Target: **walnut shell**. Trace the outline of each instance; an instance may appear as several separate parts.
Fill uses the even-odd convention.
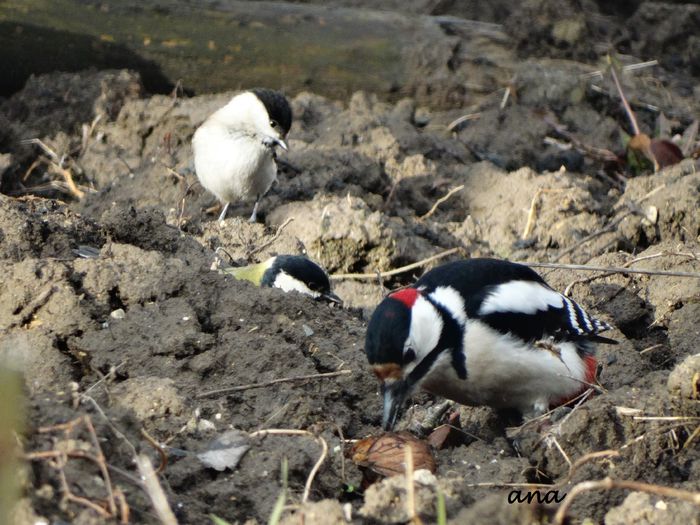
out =
[[[415,437],[410,433],[403,431],[398,433],[390,432],[365,438],[355,443],[351,450],[352,460],[357,465],[368,469],[378,474],[385,476],[403,475],[405,471],[405,450],[408,446],[412,451],[414,470],[426,469],[433,473],[436,471],[436,462],[431,449],[428,443]]]

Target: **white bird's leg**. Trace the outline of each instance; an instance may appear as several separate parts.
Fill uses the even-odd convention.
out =
[[[254,223],[257,222],[257,213],[259,201],[259,198],[256,198],[253,211],[249,220],[250,223]]]
[[[223,207],[223,209],[218,219],[220,222],[224,220],[230,203],[228,202],[226,202]]]

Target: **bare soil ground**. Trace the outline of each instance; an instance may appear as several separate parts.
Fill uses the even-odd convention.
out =
[[[253,203],[237,203],[222,226],[203,211],[214,202],[194,181],[189,143],[196,127],[232,93],[188,97],[144,94],[138,75],[124,70],[34,76],[23,90],[0,103],[0,256],[5,270],[0,277],[0,358],[24,371],[27,428],[21,443],[24,453],[61,450],[66,456],[36,458],[22,466],[23,498],[16,511],[16,523],[103,523],[111,510],[90,508],[89,502],[125,501],[132,523],[159,523],[134,467],[134,454],[145,453],[161,468],[162,485],[179,523],[209,523],[210,513],[234,523],[266,523],[281,492],[281,459],[288,458],[288,491],[283,523],[388,523],[409,521],[403,477],[384,480],[357,494],[363,474],[344,455],[349,441],[380,431],[380,398],[362,352],[367,315],[390,289],[413,281],[426,267],[386,278],[334,280],[345,309],[237,281],[211,270],[219,257],[236,265],[262,260],[272,254],[304,251],[334,274],[387,271],[457,247],[460,255],[700,273],[700,173],[693,157],[661,171],[603,163],[590,153],[555,145],[572,141],[547,122],[562,124],[583,144],[622,153],[627,121],[608,77],[589,74],[602,66],[592,36],[623,34],[624,64],[660,57],[663,65],[625,74],[623,83],[643,128],[652,135],[658,123],[670,136],[683,134],[700,114],[697,61],[686,21],[700,18],[697,5],[634,3],[629,14],[604,12],[591,1],[587,12],[545,9],[527,28],[521,18],[536,10],[538,2],[525,2],[502,21],[515,43],[510,98],[502,105],[504,91],[474,98],[475,107],[436,111],[407,99],[388,104],[363,91],[339,102],[306,92],[290,94],[295,117],[288,154],[281,155],[279,182],[261,203],[262,224],[245,223]],[[438,472],[416,483],[416,510],[425,522],[436,522],[438,494],[444,495],[448,523],[548,523],[557,505],[508,503],[509,483],[548,483],[565,495],[580,481],[610,478],[700,491],[699,398],[700,279],[680,276],[540,269],[547,281],[611,324],[619,346],[600,348],[600,388],[574,409],[514,430],[489,409],[460,407],[460,440],[436,452]],[[610,488],[577,494],[568,512],[572,523],[700,523],[700,507],[673,497]],[[277,435],[256,439],[235,470],[214,471],[195,457],[213,438],[232,428],[248,431],[271,428],[306,429],[326,440],[329,452],[311,486],[310,503],[300,505],[305,485],[321,449],[309,436]],[[89,456],[98,453],[83,422],[67,430],[52,427],[88,415],[109,469],[112,489]],[[292,377],[341,371],[338,375],[204,396],[213,390]],[[405,423],[422,419],[436,400],[420,394]],[[669,60],[672,39],[689,44],[675,61]],[[661,14],[679,22],[643,32]],[[167,463],[146,436],[167,445]],[[62,474],[74,495],[85,499],[70,501],[61,487]],[[476,116],[449,130],[447,125],[465,113]],[[528,44],[527,35],[545,35],[539,48]],[[80,257],[86,246],[96,249],[94,258]],[[20,142],[37,137],[47,148]],[[426,2],[414,2],[415,12],[426,12]],[[439,198],[461,187],[435,209]],[[476,58],[479,49],[459,52]]]

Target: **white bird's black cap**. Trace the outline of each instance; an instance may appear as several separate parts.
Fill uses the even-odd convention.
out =
[[[293,116],[291,107],[286,97],[280,92],[265,88],[255,88],[250,90],[262,103],[267,111],[270,121],[271,126],[279,131],[282,136],[286,136],[288,134],[292,124]]]

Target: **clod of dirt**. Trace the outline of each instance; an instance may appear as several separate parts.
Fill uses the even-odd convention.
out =
[[[351,504],[342,505],[336,500],[326,499],[315,502],[308,502],[304,504],[297,510],[290,514],[284,516],[280,521],[280,525],[297,525],[300,523],[307,525],[320,525],[333,524],[338,525],[346,523],[351,523]]]
[[[360,516],[384,523],[401,523],[409,521],[412,517],[412,512],[407,508],[406,489],[407,482],[405,476],[393,476],[385,479],[368,487],[365,492],[364,503],[359,510]],[[434,475],[425,470],[416,470],[413,477],[415,501],[415,511],[420,513],[421,517],[430,521],[434,520],[437,496],[437,481]]]
[[[113,386],[113,391],[117,405],[133,411],[137,419],[141,421],[181,415],[185,407],[185,402],[182,395],[178,391],[172,379],[152,376],[143,376],[128,379]]]
[[[73,250],[80,244],[102,244],[103,240],[95,222],[72,211],[64,204],[57,201],[31,198],[18,200],[0,194],[0,258],[13,260],[18,262],[31,255],[37,257],[74,258]]]
[[[566,248],[600,227],[600,217],[595,214],[601,207],[587,186],[594,184],[591,178],[565,173],[538,174],[527,168],[508,173],[497,170],[487,163],[479,163],[471,167],[461,180],[465,187],[460,194],[461,202],[451,204],[462,206],[478,227],[480,238],[485,240],[494,253],[507,257],[514,251],[516,243],[523,240],[524,232],[528,238],[535,238],[539,246]],[[533,217],[528,229],[528,217]]]
[[[0,363],[23,372],[24,380],[30,395],[37,395],[42,392],[50,392],[55,390],[56,385],[66,385],[72,380],[70,359],[58,351],[51,336],[44,331],[40,329],[27,331],[16,332],[0,337]]]
[[[700,416],[700,353],[689,356],[675,367],[669,376],[667,385],[672,404],[674,408],[679,415],[690,416]]]
[[[670,523],[697,523],[698,517],[698,507],[690,503],[670,498],[666,498],[641,492],[632,492],[627,496],[622,504],[609,510],[606,514],[604,519],[606,525],[627,525],[631,523],[638,525],[660,525]]]
[[[489,493],[478,499],[472,506],[463,509],[449,522],[455,524],[478,523],[487,523],[491,525],[528,525],[545,523],[549,522],[547,509],[535,502],[531,503],[508,504],[508,493],[502,491],[495,494]]]
[[[289,218],[300,219],[292,221],[287,228],[288,232],[301,240],[306,247],[310,256],[330,271],[353,271],[366,265],[373,268],[385,269],[391,267],[392,261],[402,255],[424,253],[434,250],[427,242],[419,238],[410,243],[410,249],[402,239],[406,239],[399,230],[400,225],[389,220],[377,211],[372,211],[364,201],[358,198],[329,196],[316,196],[312,201],[291,203],[280,206],[269,214],[267,220],[268,224],[282,224]]]

